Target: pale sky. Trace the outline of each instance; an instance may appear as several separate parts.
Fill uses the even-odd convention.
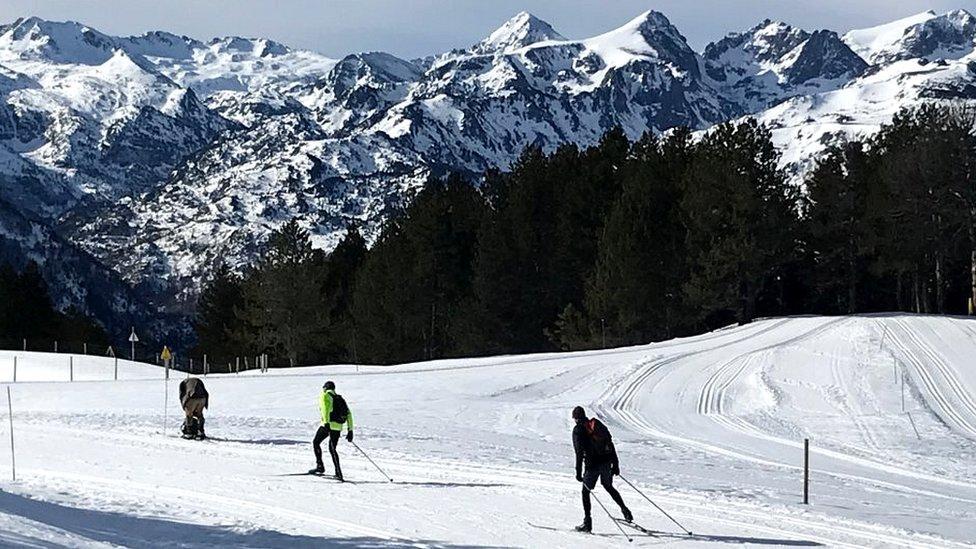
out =
[[[11,22],[18,17],[34,15],[51,20],[76,20],[113,35],[140,34],[149,30],[164,30],[203,40],[228,35],[271,38],[292,47],[310,49],[335,58],[359,51],[382,50],[410,59],[476,43],[517,12],[526,10],[549,22],[560,33],[570,38],[585,38],[617,27],[649,8],[665,13],[697,50],[730,31],[747,29],[766,18],[776,19],[811,30],[828,28],[839,32],[874,25],[930,9],[940,13],[961,8],[976,13],[976,0],[811,0],[431,0],[65,0],[0,0],[0,22]]]

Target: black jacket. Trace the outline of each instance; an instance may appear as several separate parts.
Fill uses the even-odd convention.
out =
[[[609,463],[615,469],[619,467],[618,459],[609,429],[596,418],[578,421],[573,430],[573,442],[576,455],[576,471],[578,475],[582,473],[583,463],[589,469]],[[597,437],[591,435],[587,425],[592,422]]]
[[[200,398],[204,399],[204,408],[207,408],[209,404],[209,394],[204,386],[203,381],[197,378],[188,378],[180,382],[179,390],[181,405],[186,409],[186,404],[189,399],[195,399]]]

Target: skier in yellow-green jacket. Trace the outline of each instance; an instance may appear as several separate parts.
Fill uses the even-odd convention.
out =
[[[334,465],[335,477],[338,481],[343,481],[337,447],[344,423],[348,430],[346,438],[349,442],[353,442],[353,418],[352,413],[343,397],[335,392],[335,383],[327,380],[323,387],[319,403],[321,414],[321,424],[318,429],[313,440],[313,448],[317,466],[309,472],[313,474],[324,474],[324,468],[322,457],[321,443],[327,438],[329,439],[329,451]]]

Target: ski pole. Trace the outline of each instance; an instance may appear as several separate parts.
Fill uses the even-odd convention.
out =
[[[355,442],[351,441],[350,442],[372,465],[392,483],[394,482],[393,478],[386,474]]]
[[[606,513],[621,533],[629,542],[633,542],[632,536],[629,536],[619,523],[616,518],[614,518],[607,508],[593,492],[592,490],[587,487],[584,482],[583,487]]]
[[[617,475],[625,482],[644,498],[648,501],[675,524],[684,531],[687,535],[692,536],[692,532],[684,527],[669,514],[659,506],[627,479],[621,475]]]

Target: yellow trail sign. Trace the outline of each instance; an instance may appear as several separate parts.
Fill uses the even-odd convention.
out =
[[[164,346],[164,347],[161,353],[160,358],[165,361],[169,361],[172,357],[172,355],[168,347],[169,346]]]

